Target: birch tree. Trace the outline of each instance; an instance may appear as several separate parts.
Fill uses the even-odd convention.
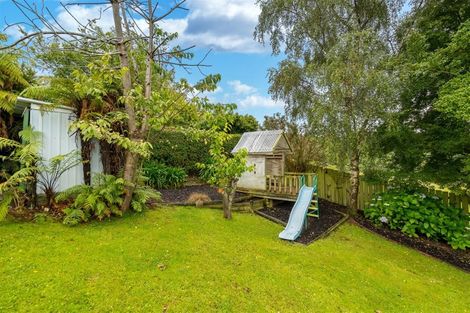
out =
[[[310,135],[318,137],[325,143],[324,148],[330,152],[330,162],[336,164],[349,163],[351,188],[349,204],[352,215],[357,211],[361,157],[370,135],[381,125],[395,106],[394,77],[386,67],[387,57],[394,48],[394,41],[390,34],[390,27],[394,24],[400,3],[396,1],[380,1],[376,0],[360,1],[343,0],[339,1],[319,0],[291,1],[277,0],[257,1],[262,9],[254,36],[262,43],[269,42],[275,55],[284,52],[285,58],[278,67],[269,71],[270,91],[273,97],[286,102],[286,112],[291,118],[307,121]]]

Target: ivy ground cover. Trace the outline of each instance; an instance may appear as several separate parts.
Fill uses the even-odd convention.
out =
[[[157,210],[100,223],[95,222],[71,228],[60,224],[47,222],[42,224],[5,222],[0,224],[0,312],[273,312],[468,312],[470,305],[470,275],[449,265],[387,240],[351,224],[345,224],[327,238],[306,246],[280,241],[277,237],[282,227],[257,216],[249,214],[235,214],[232,221],[225,221],[220,210],[186,208],[162,208]]]

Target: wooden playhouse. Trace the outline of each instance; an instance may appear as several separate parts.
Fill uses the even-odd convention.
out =
[[[243,148],[248,149],[248,154],[247,163],[254,166],[254,170],[243,174],[238,183],[238,189],[257,190],[267,190],[266,176],[284,176],[286,155],[292,153],[292,149],[288,140],[283,131],[279,130],[272,130],[270,131],[262,131],[248,132],[244,133],[237,144],[232,151],[232,154]]]

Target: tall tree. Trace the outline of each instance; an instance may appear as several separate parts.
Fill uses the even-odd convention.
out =
[[[400,71],[401,91],[400,98],[402,109],[397,114],[398,122],[386,128],[380,135],[381,152],[391,160],[389,165],[394,175],[417,181],[435,182],[461,191],[463,187],[468,189],[470,185],[470,137],[467,132],[470,127],[470,89],[469,85],[470,61],[470,2],[451,0],[429,0],[417,2],[398,29],[399,51],[395,64]]]
[[[270,69],[269,76],[271,85],[270,91],[274,98],[285,100],[287,105],[286,112],[291,118],[305,120],[312,135],[320,137],[327,143],[326,147],[334,157],[333,162],[340,164],[347,162],[351,171],[350,210],[353,215],[356,211],[359,186],[360,163],[369,138],[384,121],[395,107],[394,78],[386,66],[389,50],[388,28],[399,7],[398,2],[373,0],[363,1],[339,1],[317,0],[303,1],[265,0],[260,2],[261,12],[255,34],[259,41],[269,40],[274,54],[279,54],[282,48],[287,59],[281,61],[277,69]]]

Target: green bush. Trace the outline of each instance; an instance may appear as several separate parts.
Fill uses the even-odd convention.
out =
[[[186,180],[187,176],[186,172],[181,168],[173,167],[162,164],[157,163],[153,161],[149,161],[144,164],[143,169],[144,174],[148,179],[148,184],[154,188],[158,189],[173,188],[177,188],[183,185]]]
[[[70,226],[85,222],[92,218],[100,220],[112,216],[122,216],[122,212],[120,207],[123,201],[125,181],[112,175],[98,174],[93,177],[93,181],[92,185],[78,185],[70,188],[60,193],[57,197],[57,201],[64,201],[73,198],[73,202],[68,208],[64,209],[65,217],[63,223]],[[138,212],[142,212],[149,200],[160,200],[160,194],[147,186],[142,186],[138,185],[135,189],[131,205],[132,210]]]
[[[386,224],[392,229],[398,229],[410,236],[424,235],[434,240],[441,240],[446,242],[451,245],[453,249],[465,249],[470,246],[470,241],[469,226],[470,218],[462,209],[454,207],[447,207],[437,196],[429,197],[424,194],[416,192],[410,193],[402,191],[390,191],[379,194],[373,198],[372,202],[364,211],[366,217],[377,224]]]
[[[191,135],[178,131],[164,131],[151,136],[151,142],[153,146],[151,160],[156,163],[160,163],[169,166],[183,168],[189,175],[197,175],[199,172],[198,163],[206,163],[209,158],[209,143],[206,143],[202,140],[195,140]],[[240,138],[240,135],[231,135],[229,140],[226,144],[225,151],[231,151]]]

